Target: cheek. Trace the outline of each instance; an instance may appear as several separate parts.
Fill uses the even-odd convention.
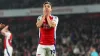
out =
[[[49,11],[52,11],[50,8]]]

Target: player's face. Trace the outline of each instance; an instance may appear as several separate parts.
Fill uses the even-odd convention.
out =
[[[43,6],[43,12],[47,13],[52,11],[51,5],[50,4],[46,4],[44,5]]]

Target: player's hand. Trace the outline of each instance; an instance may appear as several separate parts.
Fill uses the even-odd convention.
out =
[[[50,11],[47,11],[47,13],[46,17],[49,18],[50,14],[51,14]]]
[[[46,17],[47,13],[46,11],[43,11],[43,16]]]

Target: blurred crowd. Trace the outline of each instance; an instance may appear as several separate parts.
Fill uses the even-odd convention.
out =
[[[57,49],[57,52],[58,56],[86,56],[90,55],[89,51],[90,52],[91,45],[96,45],[96,51],[98,52],[99,56],[100,56],[100,24],[99,20],[100,21],[99,17],[92,17],[92,18],[87,15],[88,16],[79,15],[75,15],[72,17],[67,18],[63,19],[59,19],[61,20],[59,24],[58,31],[62,29],[63,29],[59,34],[57,38],[57,47],[56,45]],[[64,17],[63,15],[61,18]]]
[[[0,0],[0,9],[19,9],[28,8],[32,8],[41,7],[44,2],[47,1],[51,2],[53,5],[54,6],[72,6],[75,5],[73,6],[78,5],[82,5],[95,4],[99,4],[100,2],[100,0],[6,0],[8,1],[4,0]]]
[[[56,46],[57,56],[85,56],[89,55],[90,48],[92,44],[95,44],[97,48],[96,49],[96,50],[99,54],[100,56],[100,24],[99,20],[100,21],[99,17],[89,17],[89,15],[87,16],[83,14],[79,15],[79,14],[77,15],[73,15],[75,16],[71,15],[69,16],[61,15],[59,16],[58,14],[59,20],[59,22],[57,30],[57,42]],[[35,56],[38,43],[39,38],[38,35],[38,27],[37,29],[35,24],[36,22],[36,18],[38,17],[34,17],[30,16],[28,17],[22,17],[6,18],[0,19],[0,22],[7,24],[9,24],[10,27],[9,28],[13,35],[13,51],[14,49],[13,54],[15,56]],[[3,45],[2,43],[1,37],[3,40],[3,36],[1,34],[0,37],[1,35],[0,40],[0,55],[2,55],[1,52],[3,53],[3,47],[2,49]]]
[[[2,18],[1,17],[0,22],[9,26],[9,30],[12,32],[13,36],[12,44],[13,46],[13,55],[16,56],[27,56],[32,55],[30,54],[34,51],[34,47],[36,51],[38,38],[37,35],[38,31],[36,27],[36,23],[35,25],[36,21],[36,18],[34,17],[13,17],[15,18],[11,17],[13,18]],[[2,35],[0,33],[1,38],[0,36],[0,39],[2,39],[0,47],[1,45],[2,49],[1,47],[2,50],[2,54],[3,52],[3,39],[4,39]]]

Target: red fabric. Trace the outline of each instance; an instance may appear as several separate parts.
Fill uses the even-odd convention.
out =
[[[9,45],[12,46],[12,35],[10,35],[10,39],[8,41]]]
[[[4,36],[4,49],[6,49],[6,38]]]
[[[54,36],[54,28],[52,28],[48,27],[48,24],[46,18],[43,23],[43,27],[40,28],[40,42],[39,43],[43,45],[53,45],[55,43]],[[50,16],[50,20],[54,19],[52,18],[54,17]]]

